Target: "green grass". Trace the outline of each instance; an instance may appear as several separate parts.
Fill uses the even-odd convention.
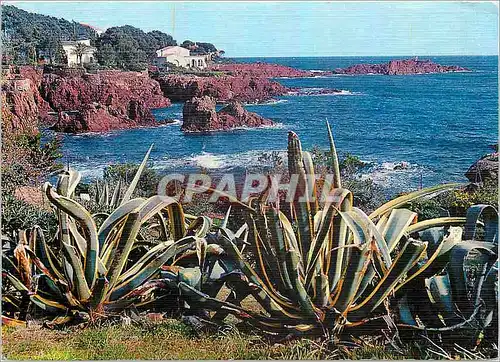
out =
[[[203,359],[309,359],[344,358],[345,354],[338,351],[334,352],[321,348],[319,344],[305,339],[281,343],[266,343],[260,336],[235,332],[224,335],[220,334],[196,336],[190,328],[175,320],[168,320],[160,323],[141,323],[141,325],[96,327],[56,331],[37,327],[21,328],[2,327],[3,357],[14,360],[34,359],[39,360],[96,360],[119,359],[188,359],[192,360]]]
[[[332,347],[319,340],[299,339],[281,342],[272,342],[260,336],[236,331],[225,334],[196,335],[191,328],[176,320],[165,320],[161,322],[143,322],[139,325],[90,327],[84,329],[74,328],[56,331],[39,327],[17,328],[2,326],[2,357],[12,360],[85,360],[136,359],[151,360],[187,359],[191,360],[210,359],[214,360],[243,359],[277,359],[300,360],[335,359],[378,359],[382,360],[419,359],[441,359],[439,355],[432,354],[425,346],[418,345],[416,341],[406,345],[398,352],[390,346],[383,344],[383,339],[373,340],[369,343],[362,342],[357,346],[341,343]],[[453,359],[464,359],[460,353],[451,353]]]

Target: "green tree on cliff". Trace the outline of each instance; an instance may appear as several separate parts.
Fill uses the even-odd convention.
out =
[[[66,65],[68,62],[67,55],[62,46],[61,42],[58,42],[55,54],[55,63],[58,64],[62,64]]]
[[[77,59],[77,64],[81,64],[83,55],[88,51],[90,47],[88,45],[81,43],[77,43],[73,51],[73,54],[76,55]]]
[[[137,28],[127,25],[125,26],[108,28],[105,33],[101,35],[96,44],[97,49],[97,57],[100,64],[108,66],[115,66],[122,69],[129,70],[141,70],[146,68],[148,63],[156,56],[156,50],[168,46],[177,44],[171,35],[155,30],[147,33]]]
[[[9,37],[9,47],[3,54],[10,53],[9,62],[16,64],[31,64],[37,60],[42,53],[50,58],[55,56],[55,52],[57,48],[57,43],[64,40],[70,40],[76,35],[80,39],[90,39],[92,43],[97,36],[96,32],[91,27],[75,22],[71,22],[64,19],[57,18],[28,12],[9,5],[2,5],[2,30],[7,39]],[[3,43],[1,48],[5,48],[5,43]]]
[[[104,44],[97,53],[97,57],[98,63],[106,67],[107,67],[111,68],[116,67],[117,55],[114,48],[111,44]]]

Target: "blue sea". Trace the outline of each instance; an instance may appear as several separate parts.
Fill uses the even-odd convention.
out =
[[[275,79],[286,86],[304,88],[334,88],[344,90],[340,95],[284,96],[269,104],[249,105],[245,108],[277,122],[275,128],[245,129],[201,135],[183,134],[180,130],[182,118],[182,104],[174,104],[168,108],[153,110],[158,119],[178,119],[176,123],[167,126],[120,131],[102,134],[63,135],[64,162],[83,173],[84,178],[89,179],[100,176],[105,165],[120,162],[140,162],[150,144],[155,143],[151,158],[153,167],[162,172],[185,171],[203,167],[216,172],[242,171],[266,160],[266,152],[275,151],[283,157],[287,142],[287,133],[290,129],[299,135],[306,150],[316,146],[327,149],[328,143],[325,121],[329,121],[332,126],[339,154],[352,153],[369,163],[365,175],[381,185],[390,186],[391,191],[401,191],[446,182],[465,182],[464,172],[477,159],[492,150],[487,146],[498,142],[498,58],[493,56],[422,57],[444,65],[458,65],[469,68],[473,72],[395,76],[373,75],[348,76],[344,75],[296,79]],[[378,63],[401,57],[296,57],[292,58],[237,58],[241,62],[271,62],[306,70],[328,70],[360,63]],[[404,161],[409,166],[403,170],[394,170],[394,165]]]

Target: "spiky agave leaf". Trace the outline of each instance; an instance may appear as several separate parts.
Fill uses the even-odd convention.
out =
[[[308,178],[305,172],[302,149],[300,141],[297,135],[293,132],[289,132],[288,137],[288,166],[290,177],[297,177],[297,186],[292,204],[295,218],[297,222],[298,230],[297,234],[299,242],[299,250],[303,260],[307,260],[307,252],[314,237],[313,232],[314,228],[312,219],[311,196]]]
[[[133,179],[129,185],[121,201],[120,205],[122,205],[130,200],[136,188],[140,178],[147,164],[148,159],[152,149],[154,145],[152,143],[151,145],[143,159]]]

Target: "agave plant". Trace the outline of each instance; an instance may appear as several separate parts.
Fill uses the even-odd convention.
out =
[[[351,191],[342,188],[336,151],[331,131],[328,127],[334,174],[331,182],[325,179],[322,185],[331,197],[321,200],[318,196],[318,184],[308,182],[314,174],[314,167],[310,153],[303,151],[297,135],[290,131],[288,142],[288,165],[290,174],[298,175],[298,193],[290,206],[290,212],[287,216],[280,208],[279,202],[269,203],[269,189],[244,207],[247,223],[235,234],[224,225],[208,239],[222,247],[224,251],[218,258],[221,271],[202,267],[194,278],[193,268],[171,270],[168,279],[177,283],[188,303],[217,311],[212,319],[221,320],[229,313],[267,332],[280,333],[336,333],[347,327],[359,326],[376,319],[393,317],[395,313],[389,309],[395,293],[405,294],[419,281],[433,276],[444,267],[444,260],[449,259],[453,235],[445,235],[430,246],[428,240],[418,238],[418,232],[438,227],[450,227],[466,223],[466,218],[449,217],[417,222],[417,214],[401,207],[413,200],[453,188],[455,184],[441,185],[407,194],[386,203],[369,215],[353,206]],[[250,295],[263,308],[260,314],[241,307],[241,302]],[[255,256],[255,262],[251,264],[238,246],[242,238],[251,245]],[[223,280],[232,291],[226,299],[222,300],[216,296],[220,286],[216,280]],[[204,286],[203,280],[210,282]]]
[[[447,230],[441,227],[419,231],[420,238],[429,242],[429,248],[434,261],[429,267],[408,281],[404,287],[396,291],[398,305],[400,326],[424,330],[441,332],[464,328],[482,331],[490,325],[496,326],[498,319],[498,212],[494,207],[487,205],[476,205],[468,208],[464,227],[451,227]],[[418,225],[410,227],[410,231],[418,229]],[[482,235],[477,237],[481,230]]]
[[[138,179],[134,180],[121,200],[121,204],[97,227],[96,219],[80,204],[72,198],[80,177],[79,172],[67,171],[59,176],[57,187],[45,183],[44,192],[57,213],[59,221],[59,231],[50,243],[45,240],[40,228],[36,227],[29,231],[20,233],[19,241],[11,258],[5,255],[3,261],[3,275],[21,295],[21,299],[26,298],[46,312],[66,316],[60,322],[65,322],[77,312],[86,312],[91,320],[134,304],[139,305],[152,299],[154,290],[165,285],[160,281],[150,280],[158,272],[164,263],[196,245],[204,231],[200,231],[198,222],[188,225],[181,205],[171,198],[164,196],[154,196],[148,199],[131,198]],[[162,230],[160,239],[142,255],[134,260],[130,259],[132,250],[141,243],[140,230],[153,219]],[[11,302],[17,302],[11,297]]]
[[[138,168],[132,180],[128,186],[126,184],[121,178],[113,185],[107,180],[101,180],[103,181],[96,180],[94,187],[94,203],[105,209],[107,208],[113,210],[117,208],[122,202],[122,200],[130,197],[127,193],[133,192],[136,188],[147,164],[148,158],[154,145],[151,145]]]

